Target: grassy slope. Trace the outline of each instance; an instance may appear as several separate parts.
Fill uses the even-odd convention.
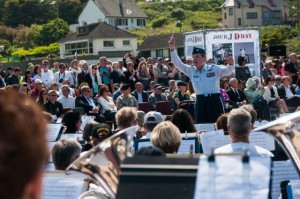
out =
[[[178,20],[170,16],[172,11],[180,8],[184,10],[185,14],[185,19],[182,20],[182,24],[181,31],[189,31],[198,30],[204,28],[215,28],[220,27],[221,13],[219,8],[222,4],[223,0],[188,0],[182,1],[184,0],[174,2],[150,3],[141,2],[137,4],[144,10],[148,17],[146,24],[146,29],[136,29],[129,31],[134,34],[138,35],[138,42],[141,43],[146,36],[151,35],[165,34],[175,32],[180,32],[180,28],[175,25]],[[153,21],[161,17],[165,17],[166,21],[161,27],[157,28],[152,28]]]

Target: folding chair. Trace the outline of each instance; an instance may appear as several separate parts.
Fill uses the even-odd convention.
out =
[[[156,102],[156,111],[161,113],[163,115],[172,115],[173,113],[173,109],[172,111],[170,103],[172,102],[166,101],[158,101],[160,102]]]
[[[145,114],[148,113],[148,112],[153,110],[153,109],[150,103],[148,102],[140,102],[142,103],[138,103],[138,110],[143,111]]]

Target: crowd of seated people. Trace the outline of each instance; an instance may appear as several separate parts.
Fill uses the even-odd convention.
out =
[[[30,65],[23,79],[19,68],[11,69],[2,75],[3,85],[2,90],[13,91],[26,99],[30,97],[35,101],[35,105],[40,112],[45,111],[50,118],[49,122],[55,122],[59,117],[63,118],[62,122],[67,128],[66,133],[78,132],[81,124],[81,114],[96,116],[95,120],[85,126],[83,139],[91,146],[82,147],[71,139],[61,139],[52,150],[52,156],[57,170],[63,170],[75,159],[79,156],[81,151],[86,151],[110,136],[128,127],[139,124],[141,136],[135,138],[150,139],[153,145],[166,153],[177,153],[181,143],[181,133],[186,133],[196,132],[193,117],[188,111],[176,108],[180,104],[187,100],[193,100],[195,95],[192,85],[187,80],[186,76],[176,69],[170,59],[157,58],[157,64],[152,58],[130,59],[128,62],[126,58],[117,62],[112,62],[101,56],[98,64],[89,65],[85,60],[73,60],[70,65],[59,63],[54,64],[54,69],[50,69],[48,60],[34,66]],[[258,151],[262,157],[272,157],[271,153],[250,144],[248,136],[256,119],[262,119],[271,120],[270,108],[278,109],[282,113],[293,111],[300,105],[300,96],[296,93],[298,89],[293,83],[294,79],[298,79],[297,74],[290,69],[295,60],[277,66],[280,61],[266,61],[263,71],[263,79],[242,74],[243,79],[231,78],[220,79],[220,91],[224,101],[231,101],[236,104],[228,115],[224,115],[218,122],[218,128],[228,132],[232,139],[233,143],[216,150],[221,153],[238,151],[244,147]],[[158,102],[168,102],[173,112],[170,121],[164,121],[166,117],[157,110]],[[139,109],[140,103],[149,103],[150,111],[144,111]],[[282,70],[286,64],[291,71],[283,74]],[[82,114],[72,109],[82,109]],[[68,159],[64,158],[64,153],[68,154]],[[244,121],[246,125],[239,125]],[[243,137],[243,139],[236,139],[236,137]],[[107,124],[113,122],[113,126]],[[246,67],[242,65],[238,67]]]

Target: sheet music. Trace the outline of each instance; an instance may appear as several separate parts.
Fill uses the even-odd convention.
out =
[[[69,138],[79,140],[83,140],[83,134],[81,133],[73,133],[71,134],[62,134],[60,138],[60,139]]]
[[[271,160],[268,158],[251,158],[249,164],[242,164],[242,156],[215,156],[215,162],[212,163],[208,162],[208,156],[201,156],[199,162],[199,166],[197,175],[195,191],[194,195],[194,199],[204,198],[225,199],[223,198],[238,199],[248,199],[252,198],[267,199],[269,191],[270,170]]]
[[[273,199],[277,199],[279,196],[281,192],[280,191],[280,185],[281,181],[286,180],[292,180],[299,179],[298,175],[291,161],[287,160],[289,161],[273,161],[273,165],[272,172],[273,170],[272,183],[272,197]]]
[[[138,143],[138,149],[142,149],[140,148],[145,147],[153,146],[153,145],[150,140],[149,141],[139,142]]]
[[[62,123],[62,118],[60,117],[58,117],[56,121],[57,125],[58,124]]]
[[[51,153],[52,149],[56,142],[48,142],[48,146],[49,154],[48,163],[49,163],[53,162],[52,158],[52,154]]]
[[[203,123],[199,124],[195,124],[195,127],[197,131],[203,130],[210,131],[214,131],[215,129],[215,124],[213,123]]]
[[[48,141],[51,142],[55,142],[59,134],[60,130],[62,126],[62,124],[47,124],[47,129]]]
[[[262,126],[270,122],[267,122],[269,121],[263,120],[261,121],[255,121],[253,125],[254,127],[254,128]]]
[[[294,199],[300,198],[300,180],[291,180],[290,182],[292,189],[292,195]]]
[[[182,141],[180,146],[178,150],[178,154],[190,154],[190,145],[193,145],[193,155],[195,152],[195,140],[188,140],[184,138],[182,138]],[[139,142],[138,143],[138,149],[142,149],[140,148],[145,147],[153,146],[153,145],[150,140],[149,141]]]
[[[84,183],[84,178],[72,177],[63,173],[60,175],[55,175],[57,174],[51,175],[45,175],[43,178],[43,184],[42,199],[57,199],[61,198],[66,199],[73,199],[78,197],[84,190],[85,182]]]
[[[210,153],[212,148],[218,148],[231,143],[231,139],[229,135],[224,135],[224,131],[223,130],[219,130],[217,131],[212,131],[200,134],[200,138],[202,146],[203,152],[204,153],[208,154]],[[275,150],[275,145],[274,138],[267,134],[262,132],[251,132],[249,135],[249,139],[251,144],[259,146],[271,151],[271,150]]]
[[[259,146],[266,149],[270,151],[275,150],[275,142],[274,138],[267,134],[268,133],[260,132],[251,132],[249,136],[249,139],[251,144]]]
[[[54,163],[49,163],[49,162],[45,165],[44,170],[45,171],[55,171],[55,168]]]
[[[84,115],[81,117],[82,123],[80,127],[81,130],[84,130],[84,128],[88,122],[92,121],[95,119],[93,118],[95,117],[91,116]]]
[[[224,135],[224,131],[222,130],[218,130],[216,131],[211,131],[204,133],[200,134],[200,138],[203,151],[203,153],[209,154],[210,153],[212,148],[217,148],[228,144],[232,142],[231,141],[230,136],[226,135]]]
[[[188,140],[184,138],[183,138],[179,149],[177,154],[190,154],[190,145],[194,146],[193,147],[192,155],[193,154],[195,154],[195,140]]]

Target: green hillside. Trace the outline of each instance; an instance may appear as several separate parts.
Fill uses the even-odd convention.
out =
[[[147,14],[148,18],[146,22],[147,28],[145,29],[137,29],[130,31],[139,36],[139,44],[146,36],[151,35],[163,34],[175,32],[186,31],[198,30],[204,28],[216,28],[220,27],[221,17],[220,7],[225,0],[190,0],[188,1],[164,2],[155,2],[151,3],[143,2],[139,2],[138,4],[144,11]]]

